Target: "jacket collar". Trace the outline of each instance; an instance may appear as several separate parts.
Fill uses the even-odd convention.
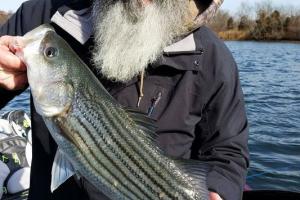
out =
[[[196,45],[194,37],[194,34],[189,34],[189,35],[180,40],[179,41],[172,44],[171,45],[164,48],[164,53],[167,54],[177,52],[186,52],[195,51],[196,49]]]
[[[64,6],[59,8],[57,12],[52,16],[51,21],[67,32],[72,36],[79,42],[84,45],[92,35],[93,33],[92,15],[91,8],[92,7],[88,7],[83,9],[78,10],[72,9],[68,6]]]
[[[204,53],[204,49],[202,45],[198,42],[196,42],[195,38],[195,34],[198,30],[199,29],[196,30],[185,37],[169,46],[164,49],[163,54],[156,62],[151,65],[152,68],[157,68],[162,66],[166,66],[185,71],[187,70],[192,71],[198,71],[201,69],[202,63],[202,54]]]

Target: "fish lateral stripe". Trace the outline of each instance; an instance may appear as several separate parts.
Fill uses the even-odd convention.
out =
[[[120,122],[116,124],[116,126],[121,124],[120,123],[124,122],[124,119],[126,119],[126,116],[121,116],[120,113],[117,113],[116,109],[107,109],[107,106],[110,106],[110,104],[102,103],[102,104],[98,106],[102,107],[98,109],[91,109],[94,110],[101,110],[103,113],[106,109],[106,113],[100,115],[104,115],[106,116],[104,121],[106,120],[115,119],[119,118],[119,120],[112,121],[107,124],[112,124],[117,121]],[[156,174],[156,176],[151,176],[148,171],[145,171],[148,175],[154,182],[156,184],[160,185],[160,189],[156,191],[156,194],[158,194],[162,192],[162,191],[169,196],[174,198],[174,194],[169,192],[168,191],[173,188],[167,188],[166,190],[165,186],[164,186],[159,183],[166,181],[159,176],[157,176],[156,172],[161,170],[154,170],[152,174]],[[183,187],[182,189],[178,189],[179,191],[179,196],[182,196],[187,199],[186,194],[187,196],[186,191],[190,191]],[[114,132],[118,132],[121,134],[126,130],[127,130],[129,125],[124,125],[124,126]],[[175,177],[169,176],[169,181],[166,182],[166,186],[173,185]],[[153,157],[149,159],[149,163],[154,163],[153,160],[157,160],[155,159],[157,158]],[[180,184],[178,185],[188,184],[190,184],[186,181],[177,184]],[[146,158],[144,157],[140,157],[142,161]],[[153,179],[153,177],[155,177],[159,178],[159,180]],[[90,105],[94,104],[91,102],[89,102],[89,106]],[[143,169],[142,165],[138,164],[136,165],[140,166]],[[129,141],[134,142],[134,137],[133,140],[129,140]],[[140,145],[136,144],[137,147],[140,147]],[[126,145],[132,146],[131,143],[129,144]],[[157,165],[155,166],[161,166],[156,163]],[[122,138],[123,141],[126,138]],[[140,162],[138,161],[136,160],[136,162]]]
[[[122,182],[121,183],[125,182],[124,180],[128,180],[129,184],[131,182],[132,185],[136,187],[140,187],[145,183],[135,182],[128,177],[129,173],[128,172],[130,171],[124,172],[124,171],[118,163],[117,165],[116,160],[124,160],[118,151],[114,149],[113,143],[116,143],[113,139],[113,137],[111,142],[106,141],[106,137],[102,137],[102,141],[105,143],[101,145],[105,145],[109,148],[106,148],[107,151],[102,151],[103,155],[107,156],[106,157],[105,159],[109,160],[112,164],[108,169],[108,170],[116,168],[115,169],[115,170],[110,172],[113,174],[117,174],[122,173],[123,177],[125,176],[127,178],[122,178],[124,179],[118,182]],[[85,117],[84,113],[82,117],[78,119],[80,124],[85,127],[86,131],[90,134],[88,134],[91,138],[90,142],[96,140],[95,135],[96,134],[92,134],[92,132],[96,133],[99,128],[99,123],[98,126],[94,124],[88,119]],[[143,194],[143,190],[136,190],[138,189],[132,187],[131,192],[136,194],[137,196],[141,196],[141,199],[146,198],[144,197],[150,198],[146,196],[152,193],[148,192],[148,194]],[[97,150],[97,143],[87,145],[93,150],[90,151],[95,151],[96,148]],[[118,159],[113,160],[109,154],[111,154]],[[108,126],[106,127],[102,125],[102,129],[107,131]],[[97,152],[96,152],[94,152],[96,158],[97,156]],[[86,122],[82,121],[82,119],[86,119]],[[90,129],[94,127],[94,131]],[[124,163],[128,166],[130,165],[126,163]],[[128,169],[131,170],[131,168]]]
[[[127,156],[127,151],[126,153],[124,149],[125,148],[121,149],[120,153],[124,152],[123,155],[124,156],[120,156],[120,154],[116,154],[116,150],[112,149],[109,150],[117,156],[119,160],[123,161],[124,166],[128,169],[126,172],[124,172],[125,174],[132,175],[138,178],[137,180],[140,180],[140,182],[135,182],[128,177],[128,181],[129,179],[142,193],[141,187],[145,187],[146,184],[145,183],[144,179],[137,174],[136,171],[138,171],[139,166],[136,166],[134,170],[133,167],[129,167],[132,166],[134,166],[134,164],[128,164],[122,157],[123,157]],[[90,120],[86,118],[85,114],[82,115],[84,116],[80,118],[84,118],[91,124],[87,124],[84,126],[88,127],[92,127],[96,130],[93,132],[98,132],[100,131],[98,127],[99,127],[100,124],[98,124],[98,126],[92,123],[91,122]],[[144,191],[147,193],[146,196],[148,195],[148,198],[150,198],[149,196],[150,194],[152,199],[153,197],[153,193],[156,191],[153,189],[148,187],[149,191]],[[105,127],[105,124],[109,124],[109,122],[104,122],[105,121],[107,120],[107,117],[104,121],[103,119],[103,123],[101,124],[107,132],[113,132],[108,130],[108,129],[111,128],[106,125]],[[113,138],[112,136],[112,142],[110,143],[114,142],[117,147],[122,148],[122,145],[119,143],[118,142],[117,138]],[[120,171],[124,171],[120,166],[118,166]],[[126,159],[129,161],[130,161],[130,159]],[[96,136],[92,136],[90,137],[94,137]],[[83,123],[84,125],[84,122],[80,122]],[[103,114],[98,114],[101,115]]]
[[[92,151],[88,144],[87,144],[82,136],[78,134],[75,134],[74,137],[80,144],[80,149],[83,149],[79,152],[82,153],[78,157],[83,166],[93,169],[93,173],[87,175],[86,179],[87,177],[90,181],[92,179],[91,184],[95,184],[94,178],[98,177],[96,182],[102,182],[101,184],[105,185],[105,187],[110,188],[109,186],[110,186],[114,185],[115,181],[113,180],[117,180],[117,178],[114,173],[110,173],[110,169],[105,164],[101,164],[100,160],[95,155]],[[132,196],[132,193],[128,193],[124,188],[120,187],[112,187],[113,189],[118,191],[117,194],[122,194],[128,197],[125,199],[129,199],[136,198],[136,196]],[[82,174],[83,174],[81,168],[77,169],[75,170],[77,170]],[[111,195],[111,193],[107,194],[105,195]]]

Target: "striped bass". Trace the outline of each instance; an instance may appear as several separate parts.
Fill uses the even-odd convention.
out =
[[[131,199],[152,200],[156,199],[171,200],[175,199],[194,200],[208,200],[208,190],[206,184],[206,175],[209,168],[205,163],[193,160],[183,160],[173,159],[165,155],[155,144],[155,128],[151,119],[136,111],[125,109],[108,93],[95,76],[71,48],[54,30],[50,25],[43,25],[24,35],[24,47],[17,53],[27,66],[27,73],[35,107],[37,111],[43,118],[51,134],[58,146],[58,150],[53,164],[51,189],[54,190],[71,176],[76,175],[83,177],[111,199]]]

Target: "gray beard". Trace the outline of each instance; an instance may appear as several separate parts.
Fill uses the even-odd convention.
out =
[[[174,39],[182,35],[187,32],[187,28],[186,23],[189,17],[188,0],[154,0],[148,5],[143,7],[139,0],[95,0],[93,11],[95,26],[95,47],[93,53],[93,60],[94,64],[107,79],[123,82],[128,81],[139,74],[150,64],[157,60],[162,53],[164,48],[172,43]]]

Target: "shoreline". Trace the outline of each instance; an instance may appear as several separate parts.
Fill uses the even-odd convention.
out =
[[[293,43],[297,44],[300,43],[300,40],[295,38],[291,38],[284,36],[283,36],[279,38],[265,38],[267,39],[261,38],[255,38],[252,36],[250,31],[229,30],[228,30],[226,31],[222,31],[220,32],[214,31],[219,38],[225,41],[243,41],[262,42],[269,42],[288,43]]]

